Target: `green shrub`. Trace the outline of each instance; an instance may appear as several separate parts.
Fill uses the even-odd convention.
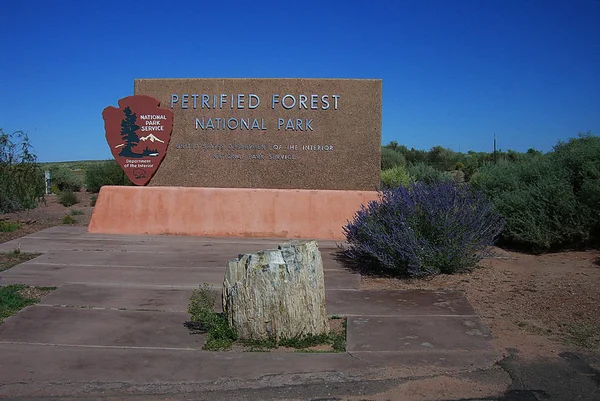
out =
[[[381,171],[381,177],[382,187],[386,187],[409,186],[410,178],[406,168],[398,164],[397,166]]]
[[[532,154],[520,159],[516,162],[500,161],[496,164],[485,164],[473,180],[473,184],[490,196],[499,212],[508,221],[500,239],[506,245],[536,252],[584,246],[597,242],[600,228],[600,137],[581,136],[566,143],[559,143],[552,152],[544,155]]]
[[[95,193],[99,192],[101,187],[105,185],[132,185],[131,181],[127,178],[122,169],[115,160],[108,160],[92,166],[90,166],[86,169],[85,178],[86,187],[88,191]]]
[[[13,232],[21,228],[22,224],[16,222],[4,221],[0,221],[0,232]]]
[[[399,165],[404,166],[406,162],[404,155],[392,149],[386,147],[382,147],[381,152],[381,170],[389,169]]]
[[[65,166],[54,166],[49,169],[51,173],[51,187],[55,185],[58,191],[73,191],[77,192],[82,188],[83,184],[82,177],[74,172],[69,168]]]
[[[82,215],[84,214],[83,210],[77,209],[72,209],[70,213],[73,216]]]
[[[191,316],[191,321],[195,326],[198,331],[207,333],[206,343],[202,348],[206,350],[217,350],[230,348],[233,343],[237,338],[237,333],[229,324],[225,315],[214,310],[215,301],[215,297],[211,292],[209,284],[203,283],[198,289],[194,290],[190,298],[188,312]]]
[[[583,218],[587,219],[590,223],[591,236],[590,241],[600,241],[600,137],[591,135],[592,134],[581,134],[576,138],[572,138],[566,142],[560,142],[554,147],[554,151],[550,155],[552,161],[565,170],[576,198],[580,204],[580,212]]]
[[[90,199],[90,206],[93,207],[94,207],[97,201],[97,197],[99,196],[96,195],[92,195]]]
[[[32,149],[27,135],[20,131],[9,134],[4,133],[0,128],[0,213],[4,213],[36,207],[39,200],[43,199],[45,190],[45,186],[43,174],[37,162],[37,157],[32,153]]]
[[[78,199],[75,193],[71,190],[63,190],[65,191],[61,191],[58,195],[58,203],[66,207],[69,207],[73,205],[78,203]]]
[[[61,218],[62,224],[69,225],[75,224],[77,221],[75,218],[70,215],[66,215]]]
[[[429,165],[422,162],[418,163],[409,165],[407,170],[411,179],[416,182],[422,182],[428,184],[434,183],[441,180],[452,180],[450,173],[440,171]]]

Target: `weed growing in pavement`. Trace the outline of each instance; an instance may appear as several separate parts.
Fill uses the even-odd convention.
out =
[[[198,289],[194,290],[191,296],[188,312],[191,316],[191,321],[186,323],[186,326],[193,331],[207,334],[206,342],[202,349],[209,350],[220,350],[229,349],[233,343],[237,338],[237,334],[234,329],[230,327],[226,317],[223,313],[219,313],[214,310],[216,298],[211,292],[209,284],[203,283]]]

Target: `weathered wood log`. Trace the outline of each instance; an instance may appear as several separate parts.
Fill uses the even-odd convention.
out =
[[[223,285],[223,309],[230,323],[236,330],[240,338],[257,340],[291,338],[328,333],[329,329],[326,311],[323,267],[321,255],[316,241],[294,241],[281,245],[276,249],[262,251],[252,254],[246,254],[228,262]]]

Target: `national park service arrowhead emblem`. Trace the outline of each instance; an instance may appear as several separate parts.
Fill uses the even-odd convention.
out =
[[[173,114],[171,110],[159,108],[159,101],[151,97],[138,95],[123,98],[118,101],[119,108],[111,106],[105,108],[102,114],[105,124],[106,138],[113,155],[130,180],[136,185],[146,185],[157,170],[165,156],[171,136],[173,124]]]

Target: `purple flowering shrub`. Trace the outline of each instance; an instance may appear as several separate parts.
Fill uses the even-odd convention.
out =
[[[447,274],[461,271],[474,267],[493,243],[504,227],[504,221],[494,209],[492,204],[484,195],[465,184],[457,184],[452,181],[445,180],[431,183],[412,183],[407,187],[400,187],[382,190],[379,201],[370,202],[355,214],[354,220],[346,225],[344,230],[349,246],[346,253],[351,259],[374,260],[382,267],[400,275],[419,276],[443,273]]]

